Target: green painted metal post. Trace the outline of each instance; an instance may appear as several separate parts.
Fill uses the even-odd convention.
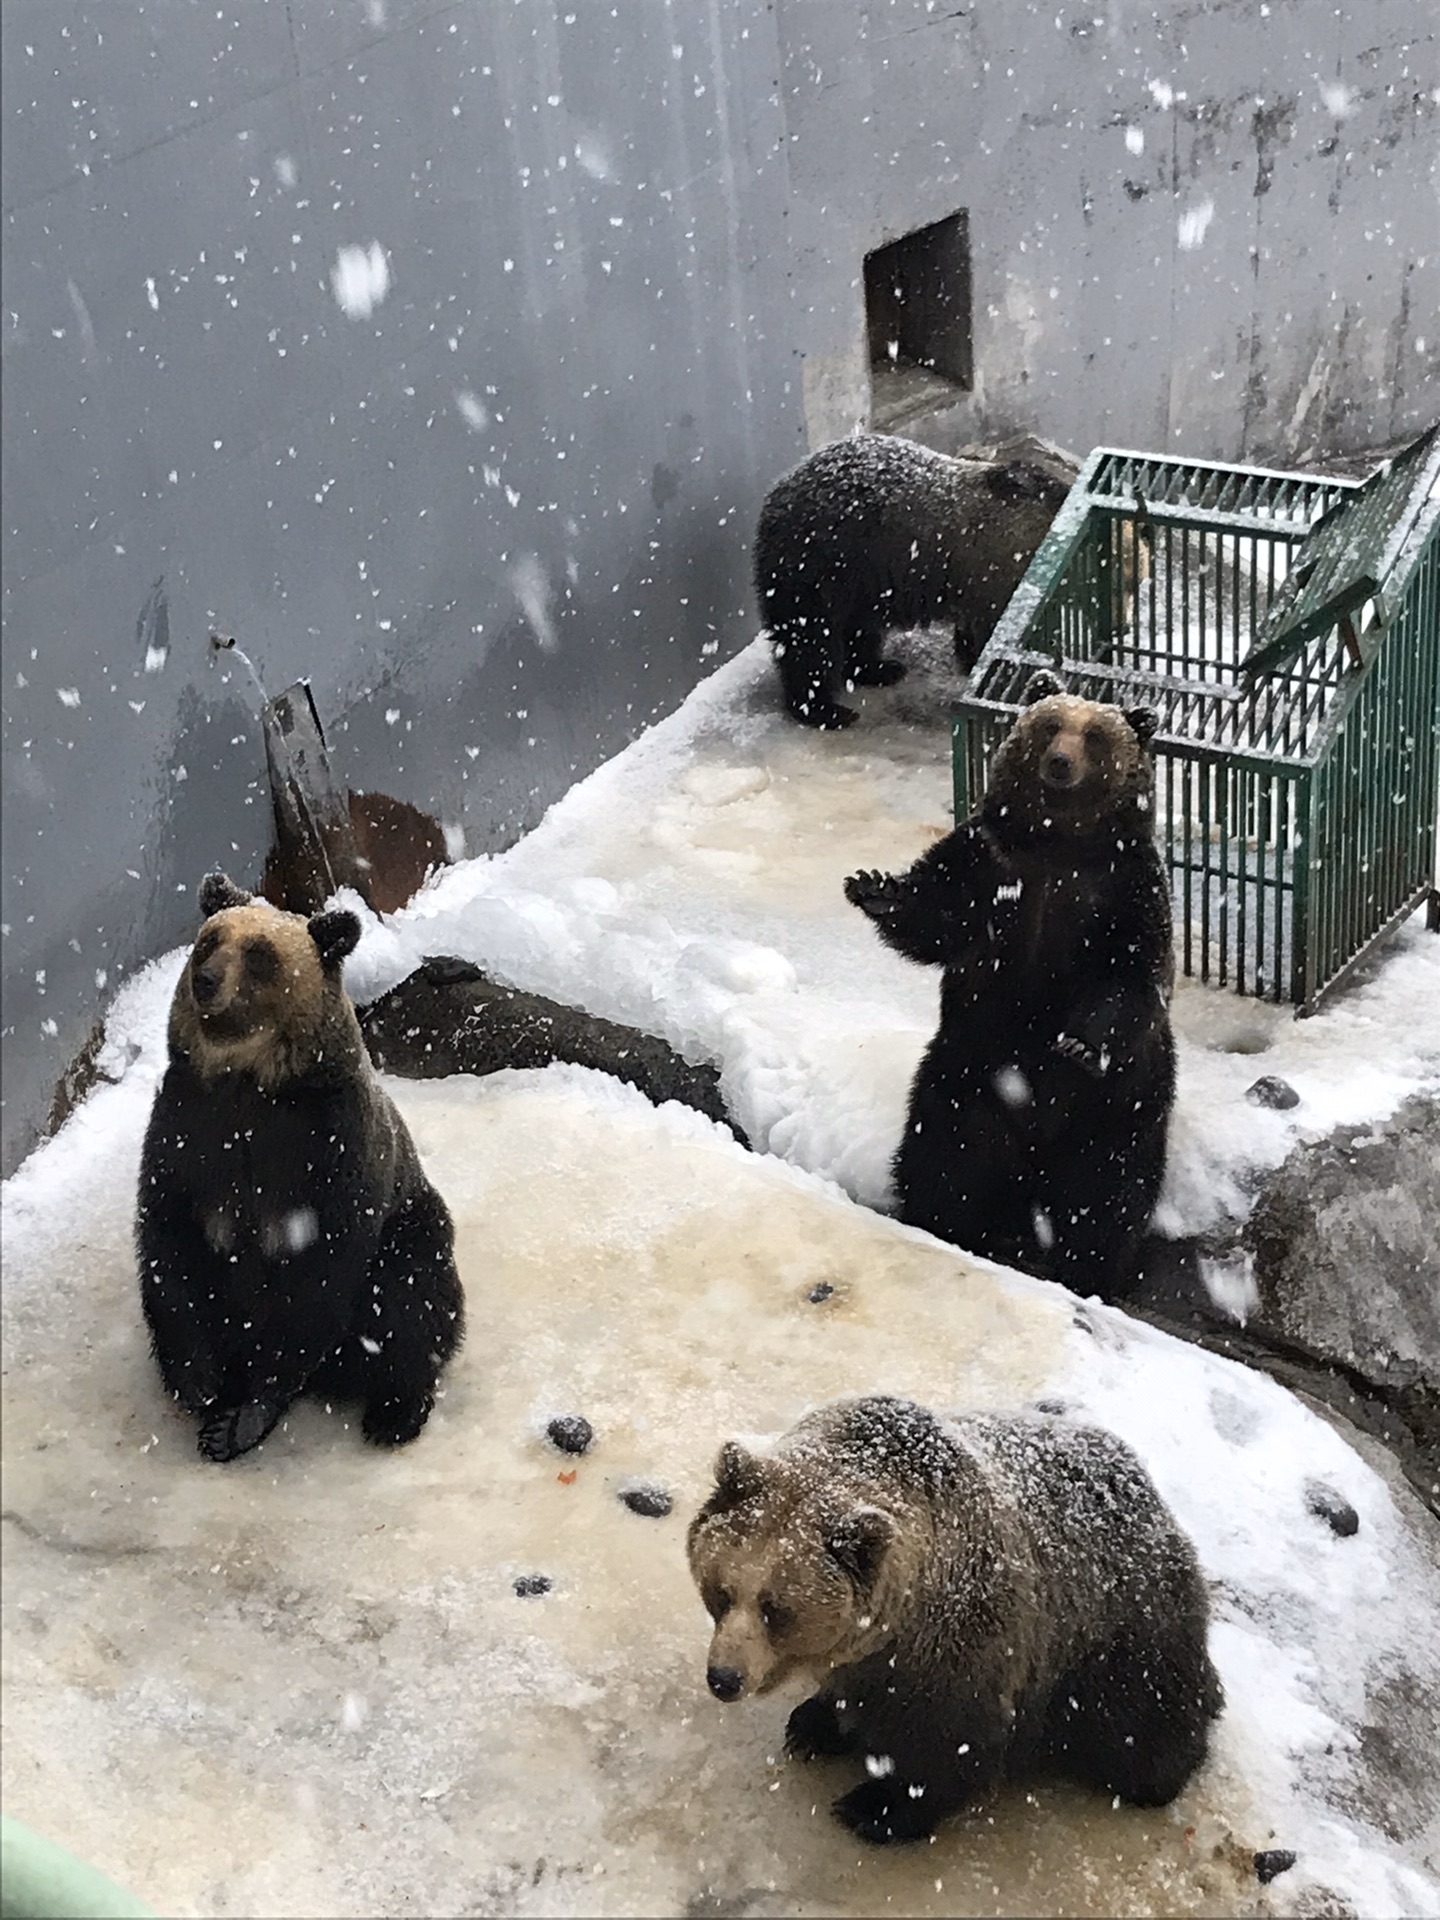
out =
[[[8,1815],[0,1815],[0,1920],[156,1920],[155,1910],[57,1843],[47,1839]]]

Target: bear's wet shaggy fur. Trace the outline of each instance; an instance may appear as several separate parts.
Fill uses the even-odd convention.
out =
[[[1194,1551],[1134,1454],[1109,1432],[1039,1415],[938,1416],[906,1400],[877,1396],[833,1403],[809,1414],[767,1452],[728,1441],[717,1460],[715,1489],[688,1531],[690,1568],[714,1624],[706,1679],[716,1697],[729,1702],[801,1676],[819,1688],[789,1715],[786,1749],[803,1759],[823,1754],[863,1757],[868,1777],[834,1804],[837,1818],[864,1838],[880,1843],[920,1838],[1001,1780],[1064,1776],[1137,1806],[1170,1802],[1203,1761],[1224,1694],[1207,1650],[1208,1597]]]
[[[1120,709],[1064,695],[1053,675],[1036,674],[1016,725],[997,752],[982,805],[900,877],[862,872],[845,881],[847,897],[870,917],[886,943],[915,961],[944,966],[939,1027],[917,1072],[893,1175],[901,1218],[971,1251],[1109,1298],[1121,1297],[1136,1284],[1142,1242],[1161,1188],[1174,1083],[1174,1047],[1168,1011],[1173,972],[1172,912],[1166,876],[1153,837],[1150,711]]]
[[[771,637],[787,709],[799,722],[821,728],[843,728],[857,715],[833,696],[847,686],[889,685],[903,677],[903,664],[882,654],[886,630],[950,621],[961,667],[972,666],[1066,496],[1069,480],[1038,459],[983,460],[948,456],[891,435],[865,433],[822,447],[774,484],[763,503],[754,544],[755,587],[761,618]]]
[[[303,918],[257,900],[218,873],[200,888],[204,922],[176,989],[168,1024],[169,1059],[143,1144],[136,1227],[142,1306],[164,1385],[201,1422],[200,1451],[213,1461],[229,1460],[259,1444],[300,1394],[362,1402],[364,1437],[379,1445],[401,1445],[420,1433],[434,1404],[439,1372],[463,1338],[464,1310],[448,1209],[424,1175],[405,1124],[374,1074],[341,979],[342,962],[358,941],[359,921],[346,911]]]

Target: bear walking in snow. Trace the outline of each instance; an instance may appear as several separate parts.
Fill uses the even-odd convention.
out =
[[[1207,1650],[1208,1598],[1194,1551],[1134,1453],[1110,1433],[1042,1415],[942,1417],[903,1399],[878,1396],[834,1403],[809,1414],[765,1454],[728,1441],[717,1460],[715,1490],[688,1530],[689,1566],[714,1624],[707,1675],[711,1692],[727,1703],[803,1676],[820,1689],[790,1714],[785,1745],[794,1756],[863,1756],[868,1777],[834,1804],[837,1818],[868,1841],[919,1839],[1001,1780],[1062,1775],[1137,1806],[1168,1804],[1202,1763],[1224,1694]]]
[[[307,919],[274,908],[212,872],[199,892],[205,920],[174,994],[168,1030],[169,1063],[154,1104],[143,1147],[136,1226],[142,1306],[164,1384],[201,1423],[200,1451],[214,1461],[227,1461],[258,1445],[301,1393],[362,1402],[364,1437],[379,1445],[400,1445],[418,1436],[433,1406],[439,1372],[463,1338],[464,1312],[448,1209],[424,1175],[406,1125],[375,1077],[341,979],[342,962],[360,937],[356,915],[334,910]]]
[[[939,1027],[918,1070],[893,1171],[901,1218],[965,1249],[1112,1299],[1136,1284],[1142,1242],[1160,1190],[1174,1086],[1174,1048],[1168,1009],[1173,972],[1172,915],[1165,872],[1154,842],[1149,709],[1124,710],[1064,695],[1053,675],[1037,673],[1027,691],[1028,704],[996,755],[981,806],[900,877],[860,872],[845,882],[846,896],[869,916],[886,943],[915,961],[944,966]]]
[[[787,709],[801,723],[829,730],[850,725],[857,714],[832,696],[843,687],[894,684],[906,669],[882,653],[887,629],[953,622],[959,664],[973,665],[1068,492],[1068,479],[1037,459],[982,460],[947,456],[901,438],[867,432],[824,446],[775,483],[762,505],[753,551],[758,610],[770,633]]]

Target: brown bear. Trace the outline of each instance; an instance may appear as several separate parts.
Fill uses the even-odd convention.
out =
[[[1154,714],[1064,695],[1055,676],[1040,672],[1029,683],[1026,706],[996,754],[981,806],[900,877],[861,872],[845,881],[846,896],[870,917],[884,942],[915,961],[944,966],[939,1027],[918,1070],[893,1171],[901,1218],[965,1249],[1110,1299],[1125,1295],[1138,1280],[1142,1246],[1163,1178],[1176,1063],[1168,1007],[1173,975],[1172,907],[1165,870],[1155,844],[1152,807]]]
[[[714,1624],[706,1677],[711,1693],[726,1703],[802,1678],[819,1689],[788,1716],[786,1750],[805,1760],[820,1754],[863,1756],[867,1777],[834,1804],[839,1821],[873,1843],[918,1839],[1000,1781],[1062,1775],[1136,1806],[1170,1802],[1203,1761],[1224,1694],[1207,1650],[1208,1596],[1194,1551],[1135,1455],[1111,1433],[1055,1417],[992,1414],[943,1417],[904,1399],[876,1396],[835,1402],[810,1413],[765,1453],[731,1440],[719,1451],[715,1489],[688,1531],[689,1566]]]
[[[953,623],[957,660],[966,670],[974,663],[1066,497],[1074,470],[1042,455],[985,459],[950,456],[892,435],[863,433],[826,445],[778,480],[765,498],[757,525],[753,561],[758,608],[770,635],[788,712],[805,725],[832,730],[853,724],[857,712],[832,697],[841,687],[892,685],[904,675],[904,664],[882,654],[886,631],[944,621]]]
[[[439,1373],[464,1336],[464,1306],[448,1209],[425,1177],[405,1124],[374,1074],[341,979],[342,962],[360,937],[357,916],[338,909],[308,918],[278,910],[212,872],[199,890],[205,919],[174,993],[168,1031],[169,1063],[156,1097],[143,1146],[136,1225],[142,1307],[164,1385],[201,1423],[199,1450],[211,1460],[227,1461],[258,1445],[301,1393],[362,1402],[364,1437],[379,1445],[400,1445],[419,1435],[433,1406]]]

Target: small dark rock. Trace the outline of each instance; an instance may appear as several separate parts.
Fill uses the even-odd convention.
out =
[[[673,1510],[673,1498],[669,1492],[654,1483],[639,1483],[621,1490],[618,1497],[629,1510],[644,1517],[663,1518]]]
[[[546,1428],[547,1439],[559,1450],[567,1454],[580,1455],[588,1451],[594,1441],[594,1431],[590,1422],[583,1416],[576,1414],[562,1414],[550,1420]]]
[[[1063,1416],[1067,1411],[1067,1404],[1063,1399],[1055,1398],[1046,1398],[1034,1401],[1034,1407],[1036,1411],[1046,1415]]]
[[[1287,1082],[1278,1076],[1266,1075],[1256,1080],[1246,1091],[1245,1098],[1253,1105],[1280,1111],[1294,1109],[1300,1102],[1300,1094]]]
[[[821,1281],[814,1286],[807,1295],[808,1301],[817,1305],[834,1295],[836,1289],[831,1282]]]
[[[538,1597],[550,1591],[553,1583],[550,1577],[542,1574],[528,1574],[517,1577],[513,1583],[513,1590],[518,1597]]]
[[[1263,1884],[1268,1884],[1295,1865],[1297,1858],[1295,1851],[1283,1849],[1270,1849],[1256,1852],[1253,1857],[1256,1877]]]
[[[1310,1480],[1305,1487],[1305,1502],[1308,1511],[1325,1521],[1339,1538],[1348,1538],[1357,1533],[1359,1526],[1358,1514],[1352,1505],[1331,1486],[1319,1480]]]

